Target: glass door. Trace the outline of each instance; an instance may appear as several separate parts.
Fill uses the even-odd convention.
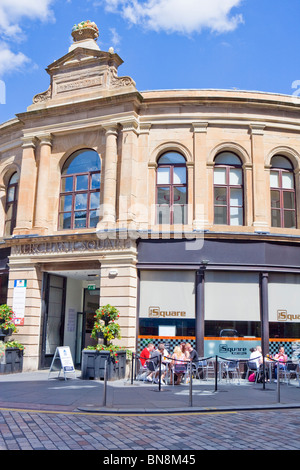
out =
[[[46,273],[45,272],[43,297],[44,299],[43,305],[44,311],[44,322],[42,346],[41,367],[44,368],[50,367],[56,348],[63,345],[64,324],[65,308],[66,282],[66,278]]]
[[[96,287],[93,291],[86,288],[84,290],[83,322],[84,322],[84,341],[83,348],[87,347],[88,345],[92,345],[96,344],[96,340],[94,340],[91,336],[92,331],[94,323],[94,318],[95,312],[99,307],[100,293],[100,289]]]

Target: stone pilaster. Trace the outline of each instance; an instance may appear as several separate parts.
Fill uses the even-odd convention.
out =
[[[104,126],[106,138],[106,145],[104,167],[104,185],[102,209],[102,218],[98,226],[103,226],[107,225],[107,228],[115,226],[116,218],[116,204],[117,182],[117,162],[118,158],[117,151],[117,145],[118,131],[116,123],[108,126]]]
[[[270,196],[269,186],[265,169],[264,156],[264,131],[265,125],[263,124],[256,123],[250,125],[251,137],[251,145],[253,169],[253,226],[260,231],[269,231],[268,215],[270,211],[270,206],[268,203]]]
[[[193,225],[195,229],[202,229],[208,225],[209,221],[208,209],[209,205],[209,199],[207,175],[207,145],[206,143],[208,122],[195,122],[193,125],[194,149],[194,163],[195,161],[194,170],[194,202],[193,200],[194,208]],[[200,180],[202,184],[198,184]]]
[[[137,272],[135,259],[129,260],[118,260],[107,260],[101,261],[100,306],[108,304],[115,306],[120,312],[120,317],[118,321],[121,327],[121,340],[115,340],[114,343],[126,348],[135,349],[137,321]]]
[[[13,335],[14,338],[25,346],[25,350],[23,366],[23,371],[37,370],[39,366],[39,362],[41,351],[41,315],[42,293],[42,278],[43,274],[38,266],[31,265],[25,261],[22,263],[19,262],[15,263],[13,257],[10,260],[8,295],[7,300],[8,305],[13,306],[14,281],[18,279],[27,281],[25,310],[24,325],[17,327],[18,332]]]
[[[22,149],[23,147],[22,163],[19,186],[19,192],[17,216],[16,227],[13,234],[17,235],[31,232],[33,226],[34,210],[36,187],[36,177],[37,173],[36,158],[36,141],[35,137],[29,136],[22,138],[23,142]]]
[[[137,197],[136,198],[137,191],[137,180],[138,176],[137,167],[138,167],[137,160],[137,138],[138,140],[137,129],[138,124],[135,119],[122,122],[122,149],[120,173],[120,187],[119,210],[119,214],[118,216],[121,226],[127,226],[127,228],[134,228],[132,225],[136,223]]]
[[[34,228],[39,232],[46,233],[48,228],[48,207],[49,189],[48,184],[50,167],[50,163],[52,142],[51,134],[39,137],[40,144],[40,155],[38,169],[38,174],[37,189],[36,198],[35,217],[35,221]]]

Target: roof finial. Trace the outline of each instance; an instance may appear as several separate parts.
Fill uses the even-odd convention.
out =
[[[75,24],[72,29],[72,36],[75,42],[87,39],[94,39],[96,42],[99,36],[99,31],[97,25],[89,20],[86,21],[83,21],[78,24]]]
[[[100,49],[96,42],[99,36],[99,31],[97,26],[93,21],[87,20],[74,25],[72,29],[73,44],[69,47],[69,52],[77,48],[77,47],[81,47],[89,49],[97,50],[99,51]]]

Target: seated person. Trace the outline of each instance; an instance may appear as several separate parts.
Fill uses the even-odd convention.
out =
[[[253,349],[251,353],[249,358],[249,362],[256,364],[257,368],[258,371],[259,369],[261,364],[263,363],[262,350],[260,346],[257,346],[257,347]]]
[[[187,343],[186,346],[186,350],[188,351],[189,355],[189,360],[191,360],[193,362],[197,363],[199,359],[197,351],[194,349],[190,343]]]
[[[140,355],[140,359],[142,366],[142,367],[146,368],[147,366],[146,361],[149,359],[154,348],[154,345],[151,343],[149,343],[143,350]]]
[[[168,353],[165,349],[163,343],[160,343],[157,348],[157,349],[153,351],[150,357],[150,359],[153,363],[155,367],[157,370],[150,373],[147,378],[148,381],[152,381],[154,375],[154,380],[157,384],[158,383],[159,375],[159,369],[158,369],[160,362],[160,356],[161,358],[161,382],[164,386],[165,384],[164,380],[167,372],[166,361],[166,355],[168,355]]]
[[[176,379],[175,385],[179,385],[181,382],[182,378],[186,371],[186,364],[187,364],[185,355],[180,347],[181,346],[176,346],[173,353],[172,358],[173,359],[172,364],[174,372],[174,380]]]
[[[288,359],[287,354],[286,356],[284,348],[285,347],[281,346],[278,352],[274,357],[275,360],[278,361],[278,364],[276,364],[274,369],[275,377],[275,383],[277,380],[277,368],[279,365],[279,369],[285,369],[286,367],[286,363]]]

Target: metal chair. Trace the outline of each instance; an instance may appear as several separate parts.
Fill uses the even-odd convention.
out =
[[[208,365],[207,360],[201,360],[197,362],[199,363],[192,363],[192,371],[193,375],[200,380],[201,378],[200,374],[201,374],[202,371],[203,379],[207,380],[208,378]]]
[[[284,369],[283,371],[284,375],[287,382],[289,385],[290,381],[291,375],[294,375],[297,380],[299,380],[299,376],[298,363],[292,363],[288,362],[286,365],[285,371]]]
[[[173,383],[175,386],[175,376],[181,374],[184,376],[186,375],[188,370],[187,369],[187,364],[185,363],[176,363],[174,364],[173,373]]]
[[[149,372],[148,368],[143,366],[140,359],[137,359],[137,364],[136,362],[137,367],[136,380],[140,380],[145,381]]]
[[[147,368],[147,372],[146,381],[149,374],[154,373],[153,375],[155,379],[156,374],[159,370],[159,365],[157,364],[152,360],[147,360],[146,362]]]
[[[207,360],[207,376],[209,376],[210,371],[213,378],[214,377],[216,372],[216,367],[215,360],[211,358]],[[217,366],[217,373],[219,376],[219,381],[221,377],[221,363],[218,363]]]
[[[248,361],[247,366],[247,372],[245,378],[247,380],[249,378],[250,372],[255,373],[255,382],[256,384],[260,375],[260,367],[256,362],[252,361]]]
[[[238,380],[239,383],[240,381],[240,376],[239,365],[238,361],[226,361],[228,362],[224,362],[224,371],[226,375],[226,381],[229,379],[231,374],[232,378],[236,377]]]

